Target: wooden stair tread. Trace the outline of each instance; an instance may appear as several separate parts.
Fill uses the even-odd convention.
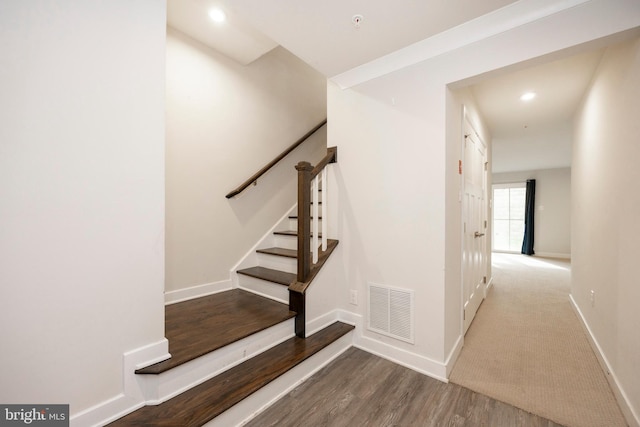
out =
[[[279,284],[283,285],[288,286],[296,280],[296,274],[268,268],[259,266],[251,267],[246,269],[238,270],[237,273],[242,274],[264,280],[270,281]]]
[[[141,374],[159,374],[208,353],[294,317],[296,312],[290,311],[287,305],[254,294],[240,289],[235,289],[179,303],[169,305],[165,307],[165,335],[169,342],[170,359],[135,371]]]
[[[169,400],[157,406],[146,406],[108,425],[111,426],[177,426],[194,427],[203,425],[256,391],[354,329],[354,327],[340,322],[337,322],[305,339],[294,337]]]
[[[289,249],[276,247],[271,247],[273,248],[259,249],[255,252],[266,254],[284,257],[291,258],[297,258],[297,250],[293,249]]]
[[[282,230],[280,231],[275,231],[274,234],[276,235],[280,235],[297,237],[298,233],[297,234],[297,230]],[[322,237],[322,233],[319,233],[318,236],[320,238]],[[311,233],[311,236],[313,236],[313,233]]]

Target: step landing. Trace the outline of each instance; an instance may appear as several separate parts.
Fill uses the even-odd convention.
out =
[[[146,406],[110,424],[114,427],[125,426],[173,426],[198,427],[206,424],[266,386],[318,353],[350,332],[355,327],[340,322],[336,322],[305,339],[294,337],[280,344],[161,404],[154,406]]]
[[[268,328],[295,317],[295,312],[290,311],[287,305],[262,297],[240,289],[235,289],[175,304],[165,306],[165,335],[169,342],[169,351],[171,359],[137,370],[136,374],[159,374],[181,365]]]

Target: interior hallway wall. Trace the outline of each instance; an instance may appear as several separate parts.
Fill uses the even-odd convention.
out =
[[[640,39],[607,48],[592,84],[575,119],[572,177],[572,278],[571,295],[608,365],[609,378],[616,382],[629,406],[622,409],[631,425],[640,425],[640,376],[637,371],[640,364],[640,313],[638,306],[640,291],[638,284],[638,261],[640,257],[640,190],[640,169],[637,164],[640,157],[638,138],[640,132]],[[594,291],[593,303],[590,295]]]
[[[224,197],[326,117],[326,79],[314,70],[282,48],[276,48],[245,67],[170,27],[167,31],[167,86],[166,109],[167,122],[166,191],[166,291],[170,292],[201,285],[231,287],[229,271],[249,250],[296,202],[296,172],[294,166],[300,160],[316,161],[326,154],[326,126],[252,186],[231,200]]]

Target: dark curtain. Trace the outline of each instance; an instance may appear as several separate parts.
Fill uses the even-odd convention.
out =
[[[535,187],[536,183],[535,179],[526,180],[526,190],[525,213],[525,226],[523,243],[521,253],[528,255],[534,255],[534,223],[535,201]]]

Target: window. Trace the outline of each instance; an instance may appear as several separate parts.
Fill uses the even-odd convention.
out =
[[[522,247],[524,232],[525,200],[526,198],[526,183],[517,183],[513,184],[497,184],[493,186],[493,251],[516,252],[520,252]]]

